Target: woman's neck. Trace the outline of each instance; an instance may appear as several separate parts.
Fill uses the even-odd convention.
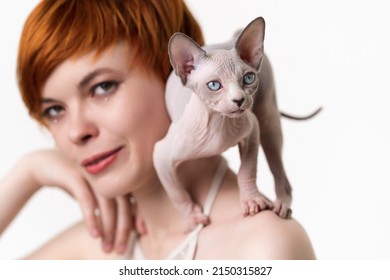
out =
[[[167,236],[171,236],[177,234],[182,234],[185,228],[186,222],[183,216],[173,205],[158,179],[155,182],[132,193],[137,200],[138,209],[147,229],[148,238],[154,239],[155,241],[162,240]],[[188,161],[179,166],[178,171],[179,178],[182,183],[183,187],[187,189],[190,193],[191,197],[201,205],[204,203],[209,188],[221,159],[220,155],[214,157]]]

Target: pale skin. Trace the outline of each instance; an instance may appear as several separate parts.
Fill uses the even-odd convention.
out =
[[[170,122],[164,103],[164,84],[156,75],[141,64],[132,65],[129,69],[128,61],[131,61],[131,54],[124,43],[119,43],[106,50],[101,56],[95,59],[94,52],[73,60],[67,60],[60,64],[46,82],[42,92],[43,103],[42,111],[47,113],[48,129],[52,134],[57,145],[59,158],[71,165],[75,177],[79,176],[83,178],[97,195],[108,198],[116,198],[132,193],[135,198],[147,230],[139,239],[141,248],[146,258],[155,259],[163,258],[187,236],[183,231],[186,221],[173,205],[160,182],[153,167],[152,156],[154,143],[163,137],[168,129]],[[293,219],[283,220],[271,211],[263,211],[253,216],[242,218],[236,175],[229,170],[223,181],[210,215],[211,223],[200,232],[196,259],[314,259],[315,255],[307,234],[297,221]],[[120,254],[103,252],[99,239],[94,239],[81,222],[70,228],[27,257],[33,259],[110,259],[123,258]],[[220,161],[220,155],[183,163],[178,170],[179,178],[195,200],[202,206],[213,177]],[[94,175],[82,163],[96,154],[119,149],[112,163]],[[32,171],[32,163],[22,160],[20,165],[2,180],[1,188],[18,185],[15,173],[36,177],[43,171],[36,170]],[[30,194],[25,192],[6,209],[19,208]],[[129,223],[117,221],[116,228],[130,227]],[[6,199],[1,194],[0,201]],[[12,220],[12,215],[8,215],[8,220]],[[117,206],[122,211],[126,208]],[[34,185],[31,192],[35,192]]]

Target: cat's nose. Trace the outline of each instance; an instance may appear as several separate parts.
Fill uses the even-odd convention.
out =
[[[238,104],[236,105],[240,108],[242,105],[245,99],[246,98],[243,98],[239,99],[233,99],[232,101],[236,104]]]

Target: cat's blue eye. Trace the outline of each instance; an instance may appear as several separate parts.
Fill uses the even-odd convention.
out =
[[[207,83],[208,88],[213,91],[215,91],[219,90],[222,86],[220,82],[216,81],[209,81],[211,82]]]
[[[243,78],[244,84],[249,85],[253,84],[255,80],[256,77],[254,73],[252,72],[248,72],[250,73],[245,74]]]

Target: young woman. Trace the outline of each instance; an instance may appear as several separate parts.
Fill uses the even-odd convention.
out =
[[[225,160],[220,156],[195,160],[184,163],[179,167],[179,175],[183,184],[209,215],[211,223],[205,227],[200,226],[191,233],[184,233],[185,221],[172,205],[159,181],[153,166],[152,155],[154,144],[165,135],[170,123],[164,101],[164,88],[170,69],[167,52],[168,40],[173,33],[179,31],[187,34],[203,45],[203,40],[200,28],[182,0],[161,1],[157,0],[99,1],[74,0],[62,1],[48,1],[44,0],[33,11],[27,21],[21,37],[18,61],[18,81],[23,99],[32,117],[46,127],[53,136],[57,146],[56,150],[38,151],[23,158],[1,181],[0,204],[4,210],[0,214],[0,232],[4,229],[31,195],[44,185],[56,185],[68,191],[81,203],[88,231],[81,223],[73,226],[32,254],[27,258],[52,259],[142,258],[152,259],[179,258],[198,259],[315,259],[311,244],[303,228],[293,219],[282,219],[271,211],[263,211],[256,215],[242,218],[236,176],[228,169]],[[130,218],[136,205],[141,218],[137,224],[138,235],[134,233]],[[101,237],[103,250],[98,239],[92,237]]]

